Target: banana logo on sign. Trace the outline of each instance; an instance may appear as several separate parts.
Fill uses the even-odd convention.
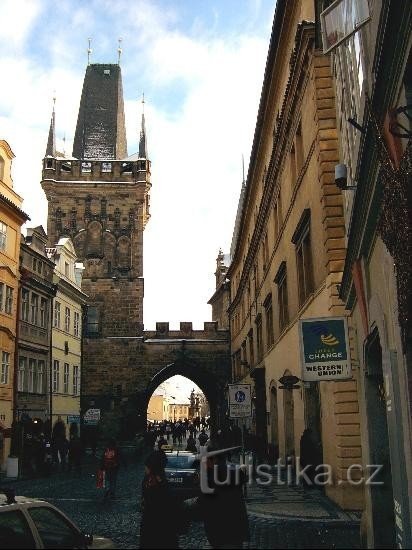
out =
[[[328,336],[321,335],[320,340],[321,338],[322,343],[329,346],[334,346],[339,344],[339,340],[334,336],[332,334],[326,335]]]
[[[324,327],[320,325],[315,325],[311,327],[311,330],[320,337],[320,339],[324,345],[331,346],[335,346],[339,344],[339,340],[331,333],[327,334],[324,333]]]

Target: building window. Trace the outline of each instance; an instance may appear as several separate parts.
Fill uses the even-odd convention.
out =
[[[269,262],[269,253],[268,236],[266,232],[264,239],[263,246],[263,272],[265,272],[268,266]]]
[[[10,353],[3,351],[2,353],[1,374],[0,383],[3,384],[7,384],[9,383],[9,379],[10,357]]]
[[[67,262],[65,262],[65,276],[68,277],[69,277],[69,263]]]
[[[0,221],[0,250],[4,250],[3,251],[6,249],[7,239],[7,225],[4,223]]]
[[[37,390],[36,388],[37,393],[42,394],[44,393],[44,380],[45,364],[44,360],[40,360],[38,361],[37,372]]]
[[[296,257],[298,281],[298,286],[299,304],[301,307],[308,297],[313,291],[314,287],[313,282],[313,269],[311,245],[310,232],[310,210],[306,208],[293,235],[292,240],[296,248]]]
[[[3,311],[4,307],[4,287],[5,287],[4,283],[0,283],[0,312]]]
[[[47,301],[45,298],[41,298],[40,303],[40,325],[42,328],[46,328],[47,324]]]
[[[251,367],[253,366],[255,362],[254,355],[254,344],[253,329],[251,329],[248,334],[249,346],[249,362]]]
[[[80,315],[78,312],[74,312],[74,336],[78,337],[80,333]]]
[[[293,188],[296,182],[296,162],[295,147],[293,143],[290,152],[290,166],[291,184]]]
[[[278,288],[278,295],[279,317],[279,331],[281,332],[286,327],[289,322],[288,301],[287,279],[286,262],[282,262],[275,278],[275,282]]]
[[[257,359],[259,363],[262,359],[263,357],[262,326],[262,318],[260,314],[259,314],[256,319],[256,330],[257,352]]]
[[[37,270],[38,274],[42,275],[43,265],[43,261],[42,263],[39,259],[38,261]]]
[[[66,307],[65,310],[65,330],[66,332],[70,332],[71,316],[70,308]]]
[[[30,293],[29,290],[22,288],[22,292],[21,297],[22,301],[21,306],[21,316],[23,321],[29,321],[29,297]]]
[[[27,367],[27,358],[25,357],[21,357],[19,358],[18,377],[18,391],[23,392],[24,390],[24,386],[25,374]]]
[[[28,392],[30,393],[34,393],[35,389],[35,378],[36,364],[36,360],[34,359],[29,359],[29,371],[28,388]]]
[[[58,360],[54,360],[53,364],[53,368],[52,389],[54,393],[55,393],[59,392],[60,372],[60,367],[59,362]]]
[[[69,365],[68,363],[64,363],[64,368],[63,389],[63,393],[68,394],[69,392]]]
[[[274,228],[274,242],[276,242],[280,232],[282,224],[282,218],[281,199],[280,192],[279,194],[273,208]]]
[[[33,325],[37,325],[38,321],[38,315],[39,297],[38,295],[33,293],[31,296],[31,322]]]
[[[33,271],[37,271],[37,258],[33,258],[32,261],[32,267]]]
[[[264,301],[265,313],[266,337],[267,348],[273,345],[274,341],[273,320],[273,315],[272,296],[270,293]]]
[[[10,315],[12,314],[13,302],[13,288],[6,286],[5,306],[5,313]]]
[[[299,122],[296,133],[295,138],[295,142],[296,164],[296,171],[298,178],[302,169],[304,162],[303,139],[302,141],[302,129],[301,122]]]
[[[73,366],[73,394],[74,396],[78,396],[79,394],[79,381],[80,383],[79,376],[79,366]]]
[[[56,328],[60,328],[60,314],[61,306],[60,302],[55,301],[54,312],[54,327]]]
[[[99,332],[99,311],[97,307],[95,306],[89,306],[87,313],[87,332],[89,335],[98,334]]]

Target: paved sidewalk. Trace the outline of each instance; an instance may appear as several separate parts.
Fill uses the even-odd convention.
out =
[[[255,481],[252,484],[247,486],[247,492],[246,499],[249,513],[256,515],[266,515],[286,519],[292,519],[306,521],[350,522],[355,524],[359,524],[360,518],[360,512],[345,511],[333,502],[320,490],[316,488],[306,489],[302,487],[296,486],[279,485],[274,483],[269,486],[259,486]]]

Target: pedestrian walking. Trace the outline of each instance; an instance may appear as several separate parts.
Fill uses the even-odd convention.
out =
[[[203,427],[198,437],[199,444],[204,447],[209,439],[209,438],[204,429]]]
[[[195,439],[191,434],[187,440],[186,451],[197,453],[196,439],[195,441]]]
[[[165,468],[167,460],[165,453],[161,450],[152,452],[145,462],[145,475],[142,484],[142,512],[140,530],[140,548],[145,549],[153,548],[160,549],[167,549],[178,548],[178,540],[179,522],[177,502],[171,493],[165,474]]]
[[[198,498],[198,504],[203,521],[207,538],[212,548],[243,548],[243,543],[249,541],[249,529],[247,513],[242,486],[246,479],[243,473],[236,475],[236,466],[227,464],[224,453],[207,459],[207,472],[208,486],[215,491],[211,494],[202,493]],[[209,446],[208,451],[217,450]],[[217,471],[217,479],[215,479],[215,466]]]
[[[105,473],[105,480],[107,487],[104,498],[106,499],[111,498],[115,498],[118,472],[121,458],[120,456],[120,452],[114,439],[112,438],[108,440],[108,441],[101,458],[101,468]]]
[[[68,459],[68,471],[71,472],[73,468],[75,472],[79,475],[81,474],[81,466],[83,450],[82,444],[80,439],[76,433],[72,433],[69,444]]]

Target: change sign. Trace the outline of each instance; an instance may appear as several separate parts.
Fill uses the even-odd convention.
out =
[[[229,414],[230,418],[236,418],[249,417],[252,415],[251,398],[251,384],[229,384]]]
[[[305,381],[316,381],[349,379],[352,377],[348,336],[346,318],[336,318],[301,319],[299,325],[302,368],[302,379]]]

